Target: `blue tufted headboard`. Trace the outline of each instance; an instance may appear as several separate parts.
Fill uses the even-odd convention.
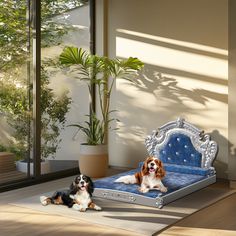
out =
[[[201,167],[202,158],[202,154],[195,149],[192,143],[190,138],[186,135],[181,133],[173,133],[175,134],[171,134],[168,138],[168,142],[164,145],[162,147],[159,151],[159,157],[164,163],[181,165],[190,166]]]
[[[186,167],[202,168],[205,170],[209,169],[214,170],[212,163],[218,151],[218,147],[215,141],[211,140],[209,135],[208,135],[183,119],[179,118],[175,121],[169,122],[158,129],[158,131],[154,130],[152,134],[146,138],[145,142],[149,155],[154,156],[161,159],[166,165],[174,165]]]

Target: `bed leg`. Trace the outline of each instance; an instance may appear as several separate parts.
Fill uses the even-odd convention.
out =
[[[161,197],[157,197],[156,200],[156,204],[157,208],[161,209],[163,206],[163,199]]]

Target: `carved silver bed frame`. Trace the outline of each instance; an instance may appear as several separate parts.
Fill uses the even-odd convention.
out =
[[[148,152],[150,156],[155,156],[165,145],[168,140],[168,136],[175,133],[181,133],[189,136],[193,145],[198,152],[202,154],[202,159],[201,168],[211,168],[213,173],[215,170],[212,164],[217,154],[218,150],[218,146],[215,141],[211,140],[210,135],[204,133],[204,131],[199,129],[186,121],[182,118],[179,118],[175,121],[169,122],[158,129],[158,131],[154,130],[150,136],[145,139],[145,144]]]
[[[210,135],[206,134],[191,124],[187,122],[182,118],[178,118],[177,120],[168,123],[162,126],[158,130],[154,130],[150,136],[145,139],[145,143],[148,152],[150,156],[158,156],[159,152],[168,140],[170,135],[177,133],[178,134],[183,134],[190,137],[192,143],[194,147],[198,152],[202,154],[201,169],[209,170],[209,174],[199,181],[195,182],[190,185],[177,190],[168,194],[159,193],[155,198],[146,196],[141,194],[137,194],[123,191],[120,191],[116,189],[107,189],[99,185],[100,183],[96,186],[96,180],[95,183],[95,187],[94,196],[97,197],[126,202],[161,208],[168,203],[187,195],[195,191],[205,187],[215,182],[216,180],[216,174],[215,169],[212,165],[213,161],[217,154],[218,150],[218,146],[215,141],[211,140]]]

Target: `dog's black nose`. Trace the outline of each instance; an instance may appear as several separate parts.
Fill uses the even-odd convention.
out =
[[[151,162],[151,166],[154,166],[156,164],[152,163]]]
[[[84,183],[84,181],[79,182],[83,185]]]

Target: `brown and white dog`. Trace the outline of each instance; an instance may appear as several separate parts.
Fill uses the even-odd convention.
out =
[[[154,157],[148,157],[145,161],[140,172],[138,172],[133,175],[129,175],[123,176],[114,181],[117,182],[121,182],[127,184],[138,184],[140,185],[139,190],[140,192],[145,193],[149,191],[150,190],[158,190],[162,192],[167,192],[167,189],[163,184],[161,180],[165,175],[165,171],[162,164],[161,160],[158,159]]]
[[[57,191],[50,197],[42,196],[40,198],[41,203],[45,206],[49,204],[63,205],[67,205],[70,208],[83,212],[87,210],[89,207],[89,209],[93,209],[99,211],[101,210],[101,207],[97,206],[91,199],[94,188],[93,189],[93,184],[92,180],[88,176],[81,174],[77,176],[76,176],[74,180],[71,184],[69,190]]]

